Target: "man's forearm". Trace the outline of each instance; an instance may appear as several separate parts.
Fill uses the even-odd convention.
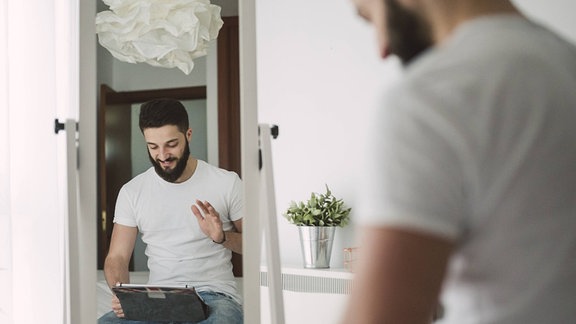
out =
[[[123,283],[129,283],[130,281],[129,277],[128,262],[115,258],[108,257],[105,261],[104,270],[105,277],[109,287],[115,286],[118,282]]]
[[[222,243],[223,246],[238,254],[242,254],[242,234],[241,232],[229,231],[225,231],[225,235],[226,239],[224,243]]]

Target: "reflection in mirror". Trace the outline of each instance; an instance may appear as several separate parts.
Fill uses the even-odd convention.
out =
[[[208,80],[207,86],[196,86],[185,88],[166,89],[166,84],[158,83],[158,88],[151,90],[123,91],[116,92],[107,86],[101,86],[98,114],[98,171],[99,175],[98,198],[98,282],[97,292],[98,315],[102,315],[102,310],[110,310],[110,301],[109,290],[104,280],[102,271],[103,261],[107,253],[112,228],[113,208],[117,193],[121,185],[129,180],[134,176],[150,166],[143,137],[137,125],[137,119],[140,103],[155,98],[167,97],[182,100],[191,99],[190,105],[200,105],[203,116],[195,117],[191,126],[194,132],[190,150],[193,156],[206,161],[210,155],[207,141],[213,140],[207,133],[213,134],[203,125],[194,124],[201,119],[205,120],[208,114],[214,114],[217,122],[216,141],[216,160],[210,163],[225,169],[234,171],[241,176],[240,161],[240,124],[239,101],[238,44],[238,17],[223,17],[224,23],[217,41],[218,55],[214,55],[213,66],[206,67],[206,72],[214,74],[217,66],[218,75],[207,75],[205,79],[214,79],[214,85]],[[146,258],[142,253],[142,242],[137,242],[131,268],[134,282],[147,282]],[[242,256],[234,253],[232,259],[235,277],[242,289]],[[117,83],[136,78],[108,68],[107,73],[114,75],[115,85],[122,89],[127,88]],[[153,78],[153,74],[147,74],[148,79],[141,83],[156,83],[159,78]],[[110,138],[124,138],[124,143],[109,143]],[[117,181],[117,189],[107,190],[112,179]],[[135,158],[126,159],[127,151]],[[190,108],[198,113],[198,108]],[[210,100],[214,103],[206,105]]]
[[[101,270],[112,232],[114,209],[117,195],[122,185],[138,174],[150,167],[146,145],[138,126],[138,119],[140,104],[132,103],[158,98],[168,97],[180,99],[186,106],[190,120],[190,125],[193,130],[193,135],[190,149],[194,157],[206,161],[208,153],[207,137],[208,129],[206,119],[207,113],[204,87],[199,87],[131,92],[115,92],[106,86],[101,86],[103,95],[101,99],[99,119],[100,129],[99,153],[100,188],[99,193],[102,218],[99,228],[99,262]],[[130,267],[132,282],[141,283],[147,283],[147,260],[143,252],[145,247],[141,239],[137,241]],[[100,270],[98,286],[98,315],[102,315],[109,309],[110,293],[101,271]],[[221,136],[219,146],[222,161],[230,161],[235,159],[225,155],[231,151],[226,147],[235,140]],[[242,263],[240,255],[233,254],[234,275],[238,278],[237,283],[241,290]],[[240,116],[227,111],[220,115]],[[229,135],[239,138],[239,134],[228,131]],[[229,120],[232,124],[239,123],[238,119],[233,122]]]
[[[206,99],[199,99],[195,100],[186,100],[182,102],[186,109],[189,117],[190,128],[193,130],[192,139],[189,144],[190,151],[192,156],[199,160],[208,161],[207,127],[206,104]],[[146,143],[139,128],[138,120],[140,108],[140,104],[133,104],[131,107],[131,152],[130,156],[132,173],[132,178],[151,167],[148,153]],[[133,259],[133,271],[147,271],[147,258],[144,252],[145,246],[139,233],[134,250]]]
[[[134,96],[135,92],[114,92],[104,85],[101,90],[104,95],[101,101],[99,121],[103,130],[101,138],[100,154],[100,204],[102,219],[99,231],[99,269],[102,269],[103,264],[111,234],[116,197],[122,185],[151,166],[143,137],[138,127],[138,117],[141,102],[133,103],[132,101],[148,100],[154,98],[170,96],[180,98],[187,109],[193,134],[190,144],[190,150],[193,156],[204,161],[208,161],[207,131],[208,127],[205,93],[205,87],[197,87],[173,89],[138,91],[138,96]],[[142,271],[147,269],[143,243],[139,239],[136,246],[129,270]]]
[[[140,103],[156,98],[173,98],[181,100],[190,100],[204,102],[199,112],[193,112],[192,117],[198,114],[202,121],[195,120],[193,125],[203,124],[197,127],[206,134],[207,125],[206,120],[206,107],[205,103],[206,87],[191,87],[187,88],[117,92],[105,85],[102,84],[98,118],[98,142],[99,194],[98,201],[100,220],[98,230],[98,268],[102,270],[104,259],[107,253],[112,231],[114,210],[117,195],[121,187],[144,168],[145,163],[133,163],[140,160],[132,160],[132,156],[142,156],[142,149],[146,158],[144,141],[137,125],[137,121]],[[207,145],[203,145],[203,149],[197,153],[207,152]],[[130,269],[134,270],[132,259]],[[136,122],[135,128],[130,126]],[[136,143],[141,143],[140,147]]]

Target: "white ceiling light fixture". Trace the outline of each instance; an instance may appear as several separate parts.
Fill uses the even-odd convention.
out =
[[[172,68],[176,67],[186,74],[190,73],[194,66],[193,59],[206,55],[209,42],[217,38],[219,31],[223,24],[220,14],[221,7],[211,4],[209,0],[102,0],[111,10],[99,12],[96,17],[96,30],[100,44],[108,50],[116,58],[122,61],[132,63],[145,62],[153,66]]]

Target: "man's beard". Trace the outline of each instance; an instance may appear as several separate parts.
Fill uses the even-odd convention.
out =
[[[389,41],[389,51],[399,57],[403,64],[407,65],[415,58],[433,45],[431,34],[431,26],[419,15],[401,6],[397,0],[386,0],[386,12],[387,26]]]
[[[187,139],[184,151],[182,155],[178,160],[176,166],[172,169],[168,170],[164,170],[158,161],[153,158],[152,157],[148,151],[149,158],[151,162],[154,167],[157,174],[163,179],[168,182],[174,183],[183,173],[186,167],[188,159],[190,155],[189,145]],[[167,162],[168,161],[176,159],[175,157],[167,158]]]

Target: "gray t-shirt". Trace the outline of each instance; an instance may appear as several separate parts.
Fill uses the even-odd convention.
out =
[[[451,259],[442,297],[447,314],[441,323],[569,323],[576,319],[576,150],[576,49],[546,29],[519,16],[498,15],[479,18],[460,26],[447,42],[423,55],[409,67],[401,83],[386,94],[368,138],[371,143],[370,160],[364,172],[368,177],[363,183],[356,212],[359,223],[414,229],[453,240],[458,246]]]

